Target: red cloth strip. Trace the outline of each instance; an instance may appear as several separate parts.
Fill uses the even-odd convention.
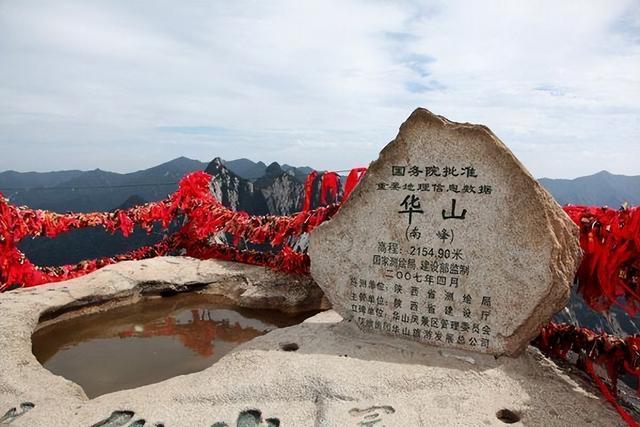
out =
[[[364,175],[367,169],[368,168],[356,168],[351,170],[346,179],[344,191],[343,198],[342,202],[346,201],[350,195],[353,190],[357,185]]]
[[[302,210],[307,211],[311,209],[312,198],[313,194],[313,185],[316,178],[318,174],[316,171],[312,171],[307,177],[304,187],[305,196]]]
[[[338,174],[334,172],[325,172],[322,176],[321,188],[320,197],[320,202],[322,206],[327,205],[330,200],[333,204],[338,201],[338,197],[340,182],[340,178]]]

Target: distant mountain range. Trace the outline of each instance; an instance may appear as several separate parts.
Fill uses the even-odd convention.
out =
[[[133,196],[138,203],[161,200],[177,189],[177,182],[187,173],[199,170],[205,170],[209,164],[184,157],[181,157],[151,168],[130,173],[121,174],[98,169],[87,171],[74,170],[38,173],[7,171],[0,173],[0,192],[15,204],[61,212],[111,211],[122,206]],[[226,170],[247,181],[255,181],[267,175],[268,166],[261,162],[254,162],[248,159],[239,159],[226,162],[219,159]],[[296,167],[274,163],[270,166],[272,173],[281,174],[286,173],[302,183],[312,169],[308,167]]]
[[[153,201],[162,199],[177,189],[177,181],[187,173],[196,170],[202,170],[206,167],[205,163],[183,157],[145,170],[123,174],[100,170],[82,171],[68,171],[41,173],[20,173],[12,171],[0,173],[0,191],[15,204],[26,205],[35,208],[64,212],[69,211],[80,212],[113,210],[125,203],[131,196],[136,196],[142,201]]]
[[[122,174],[97,169],[88,171],[72,170],[49,172],[22,172],[10,171],[0,172],[0,192],[16,204],[62,212],[71,211],[79,212],[112,210],[125,204],[129,198],[134,197],[141,203],[159,200],[176,190],[178,180],[187,173],[198,170],[205,170],[213,164],[181,157],[148,169]],[[632,205],[640,205],[640,176],[615,175],[604,170],[592,175],[571,179],[560,179],[542,178],[538,181],[551,193],[560,204],[603,205],[618,207],[626,202]],[[261,161],[256,162],[243,158],[229,161],[218,159],[222,166],[237,177],[250,182],[260,182],[261,178],[284,174],[292,176],[301,184],[313,169],[309,167],[296,167],[285,164],[272,163],[269,167]]]
[[[538,180],[555,198],[561,205],[571,204],[578,205],[606,205],[610,207],[617,208],[625,202],[633,206],[640,205],[640,176],[614,175],[604,170],[593,175],[581,177],[572,180],[543,178]]]
[[[245,158],[228,161],[224,161],[224,166],[241,178],[249,180],[256,180],[267,174],[268,166],[261,161],[255,162]],[[285,164],[279,166],[276,162],[269,165],[273,167],[277,166],[284,172],[288,172],[292,171],[295,177],[299,180],[303,182],[306,177],[313,169],[305,166],[301,167],[296,167]]]

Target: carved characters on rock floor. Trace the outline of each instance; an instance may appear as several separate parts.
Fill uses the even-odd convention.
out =
[[[280,422],[278,418],[267,418],[263,420],[261,411],[256,409],[251,409],[240,412],[236,421],[235,425],[231,425],[225,422],[216,422],[210,426],[212,427],[280,427]],[[140,418],[133,421],[135,417],[135,412],[128,410],[120,410],[118,411],[113,411],[109,417],[94,424],[90,427],[143,427],[147,425],[145,419]],[[165,427],[164,423],[157,422],[149,426],[156,427]]]
[[[392,406],[386,405],[380,406],[372,406],[364,409],[354,408],[349,411],[349,414],[357,420],[357,427],[384,427],[384,415],[395,413],[395,409]]]
[[[0,419],[0,425],[8,425],[12,423],[16,419],[24,415],[35,407],[35,404],[28,402],[24,402],[20,404],[19,408],[15,407],[8,409]]]
[[[278,418],[268,418],[264,420],[262,418],[262,414],[260,410],[253,409],[240,412],[236,422],[235,427],[280,427],[280,422]],[[234,427],[224,422],[216,422],[210,427]]]
[[[123,426],[132,427],[142,427],[146,425],[146,419],[138,419],[129,423],[133,419],[135,415],[134,411],[125,410],[120,411],[113,411],[109,417],[94,424],[90,427],[119,427]],[[164,427],[164,423],[156,423],[151,426],[156,427]]]

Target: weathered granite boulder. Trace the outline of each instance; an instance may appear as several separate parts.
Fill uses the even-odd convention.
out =
[[[565,305],[573,278],[581,257],[577,228],[554,200],[533,178],[502,142],[485,126],[451,122],[424,109],[417,109],[401,127],[397,138],[386,146],[338,214],[314,231],[310,238],[311,273],[338,312],[367,333],[402,338],[421,343],[495,354],[519,355],[537,333],[539,326]]]

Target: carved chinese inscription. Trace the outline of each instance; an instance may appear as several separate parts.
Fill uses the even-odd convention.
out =
[[[370,265],[370,270],[380,272],[375,277],[349,276],[351,288],[351,310],[353,317],[363,329],[383,332],[429,343],[474,348],[489,349],[493,335],[491,325],[491,291],[488,287],[480,292],[472,292],[467,285],[468,279],[473,273],[465,257],[465,233],[457,222],[473,219],[463,203],[471,197],[480,197],[491,204],[492,185],[483,183],[478,170],[472,165],[453,166],[441,165],[391,164],[386,180],[375,183],[376,192],[390,192],[390,198],[399,200],[398,221],[403,221],[406,226],[404,238],[399,241],[377,241]],[[423,215],[433,218],[441,217],[437,227],[423,222]],[[436,202],[431,193],[441,193]]]
[[[310,251],[312,275],[324,290],[336,309],[346,318],[354,321],[363,332],[390,336],[422,343],[497,354],[517,354],[536,333],[538,327],[564,305],[580,254],[576,228],[560,208],[523,168],[504,145],[485,127],[455,124],[419,108],[404,124],[397,139],[386,147],[338,214],[312,234]]]

